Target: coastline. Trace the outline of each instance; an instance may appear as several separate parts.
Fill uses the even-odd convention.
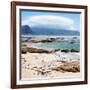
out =
[[[26,78],[30,79],[34,79],[37,78],[35,79],[46,78],[59,78],[63,77],[61,78],[66,77],[76,77],[80,76],[80,60],[79,60],[74,57],[73,57],[71,61],[71,57],[70,59],[69,57],[67,61],[68,54],[69,55],[73,56],[73,54],[79,55],[79,53],[67,53],[67,57],[65,57],[66,55],[66,53],[59,52],[53,53],[48,53],[50,54],[44,53],[31,53],[27,52],[26,54],[22,54],[21,57],[22,57],[21,62],[21,74],[22,72],[21,78],[24,80],[28,79]],[[56,54],[57,53],[59,54]]]
[[[30,38],[24,40],[23,42],[22,40],[21,47],[21,79],[24,80],[40,79],[59,78],[63,78],[80,77],[80,53],[79,49],[75,48],[74,50],[74,46],[76,43],[80,43],[79,39],[76,37],[71,37],[67,38],[63,37],[57,37],[41,38],[31,37],[33,38],[28,37]],[[55,48],[50,50],[49,47],[51,48],[51,44],[52,45],[56,45],[55,43],[57,42],[59,48],[58,49],[53,46],[52,47]],[[65,48],[63,48],[59,46],[64,44],[66,44],[64,47]],[[73,46],[68,48],[67,44]],[[46,45],[46,44],[50,45],[48,48]],[[45,47],[42,47],[43,43]],[[39,45],[41,46],[38,46]]]

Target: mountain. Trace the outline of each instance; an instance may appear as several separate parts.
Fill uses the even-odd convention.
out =
[[[33,32],[29,26],[27,25],[23,25],[25,26],[21,26],[21,34],[24,35],[33,34]]]
[[[40,26],[42,27],[35,26],[37,27],[31,27],[27,25],[23,25],[25,26],[21,26],[21,34],[24,35],[29,35],[27,34],[36,35],[75,35],[79,36],[80,34],[80,32],[76,31],[67,30],[63,30],[58,28],[54,28],[44,27]]]

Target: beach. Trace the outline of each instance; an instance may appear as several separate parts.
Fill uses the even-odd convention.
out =
[[[24,80],[38,79],[57,78],[65,78],[70,77],[68,78],[75,77],[79,77],[80,75],[80,64],[79,57],[79,53],[63,53],[59,51],[60,52],[51,53],[47,54],[49,53],[31,53],[27,52],[26,54],[22,54],[21,57],[22,57],[21,62],[21,79]],[[72,57],[70,58],[70,54],[71,56],[75,55],[78,57]],[[69,55],[69,58],[66,57],[68,57]]]
[[[21,44],[21,76],[20,76],[22,80],[26,80],[39,79],[61,78],[65,78],[80,77],[80,42],[79,37],[41,37],[43,38],[36,36],[38,37],[32,37],[24,38]]]

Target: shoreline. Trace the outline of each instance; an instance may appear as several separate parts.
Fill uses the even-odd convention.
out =
[[[48,37],[47,38],[41,37],[43,38],[34,37],[23,39],[22,38],[21,47],[26,46],[28,48],[32,48],[41,49],[49,51],[61,50],[65,50],[70,51],[71,49],[71,52],[80,52],[80,48],[79,50],[80,45],[79,47],[80,42],[79,38],[73,36],[73,37],[66,38],[64,37],[50,37],[52,38]]]
[[[40,45],[43,43],[45,46],[45,43],[49,43],[48,44],[55,42],[59,42],[57,43],[61,44],[65,42],[70,44],[73,45],[76,44],[74,43],[79,43],[79,39],[76,37],[65,38],[61,37],[52,38],[48,37],[50,38],[28,38],[27,40],[23,41],[22,40],[21,51],[21,79],[24,80],[31,79],[29,80],[34,79],[44,79],[44,78],[46,79],[53,78],[51,79],[56,78],[62,78],[79,77],[80,75],[80,52],[76,47],[74,50],[72,45],[72,47],[72,48],[70,48],[66,49],[67,46],[66,45],[65,49],[60,49],[48,50],[48,49],[44,47],[44,48],[37,46],[39,45],[34,46],[34,44],[42,43]]]
[[[80,76],[80,59],[79,61],[80,54],[75,52],[71,53],[73,52],[66,53],[58,51],[59,52],[49,53],[31,53],[27,52],[26,54],[21,54],[21,67],[22,65],[21,70],[21,74],[22,72],[21,78],[25,80],[28,78],[31,79],[46,78],[44,77],[48,78],[63,77],[63,76],[67,77],[76,76],[74,77]],[[77,59],[76,57],[77,55]]]

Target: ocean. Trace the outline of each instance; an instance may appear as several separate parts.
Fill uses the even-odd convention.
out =
[[[52,38],[56,40],[52,42],[43,42],[45,43],[41,42],[35,43],[31,42],[33,43],[28,43],[28,47],[34,46],[32,47],[34,47],[46,49],[50,50],[61,49],[69,49],[69,50],[73,49],[79,51],[80,51],[80,36],[56,36],[42,35],[22,35],[21,40],[24,41],[22,40],[27,40],[29,37],[29,39],[32,38],[38,38],[36,39],[40,38],[38,39],[44,39],[48,38],[48,39]]]

